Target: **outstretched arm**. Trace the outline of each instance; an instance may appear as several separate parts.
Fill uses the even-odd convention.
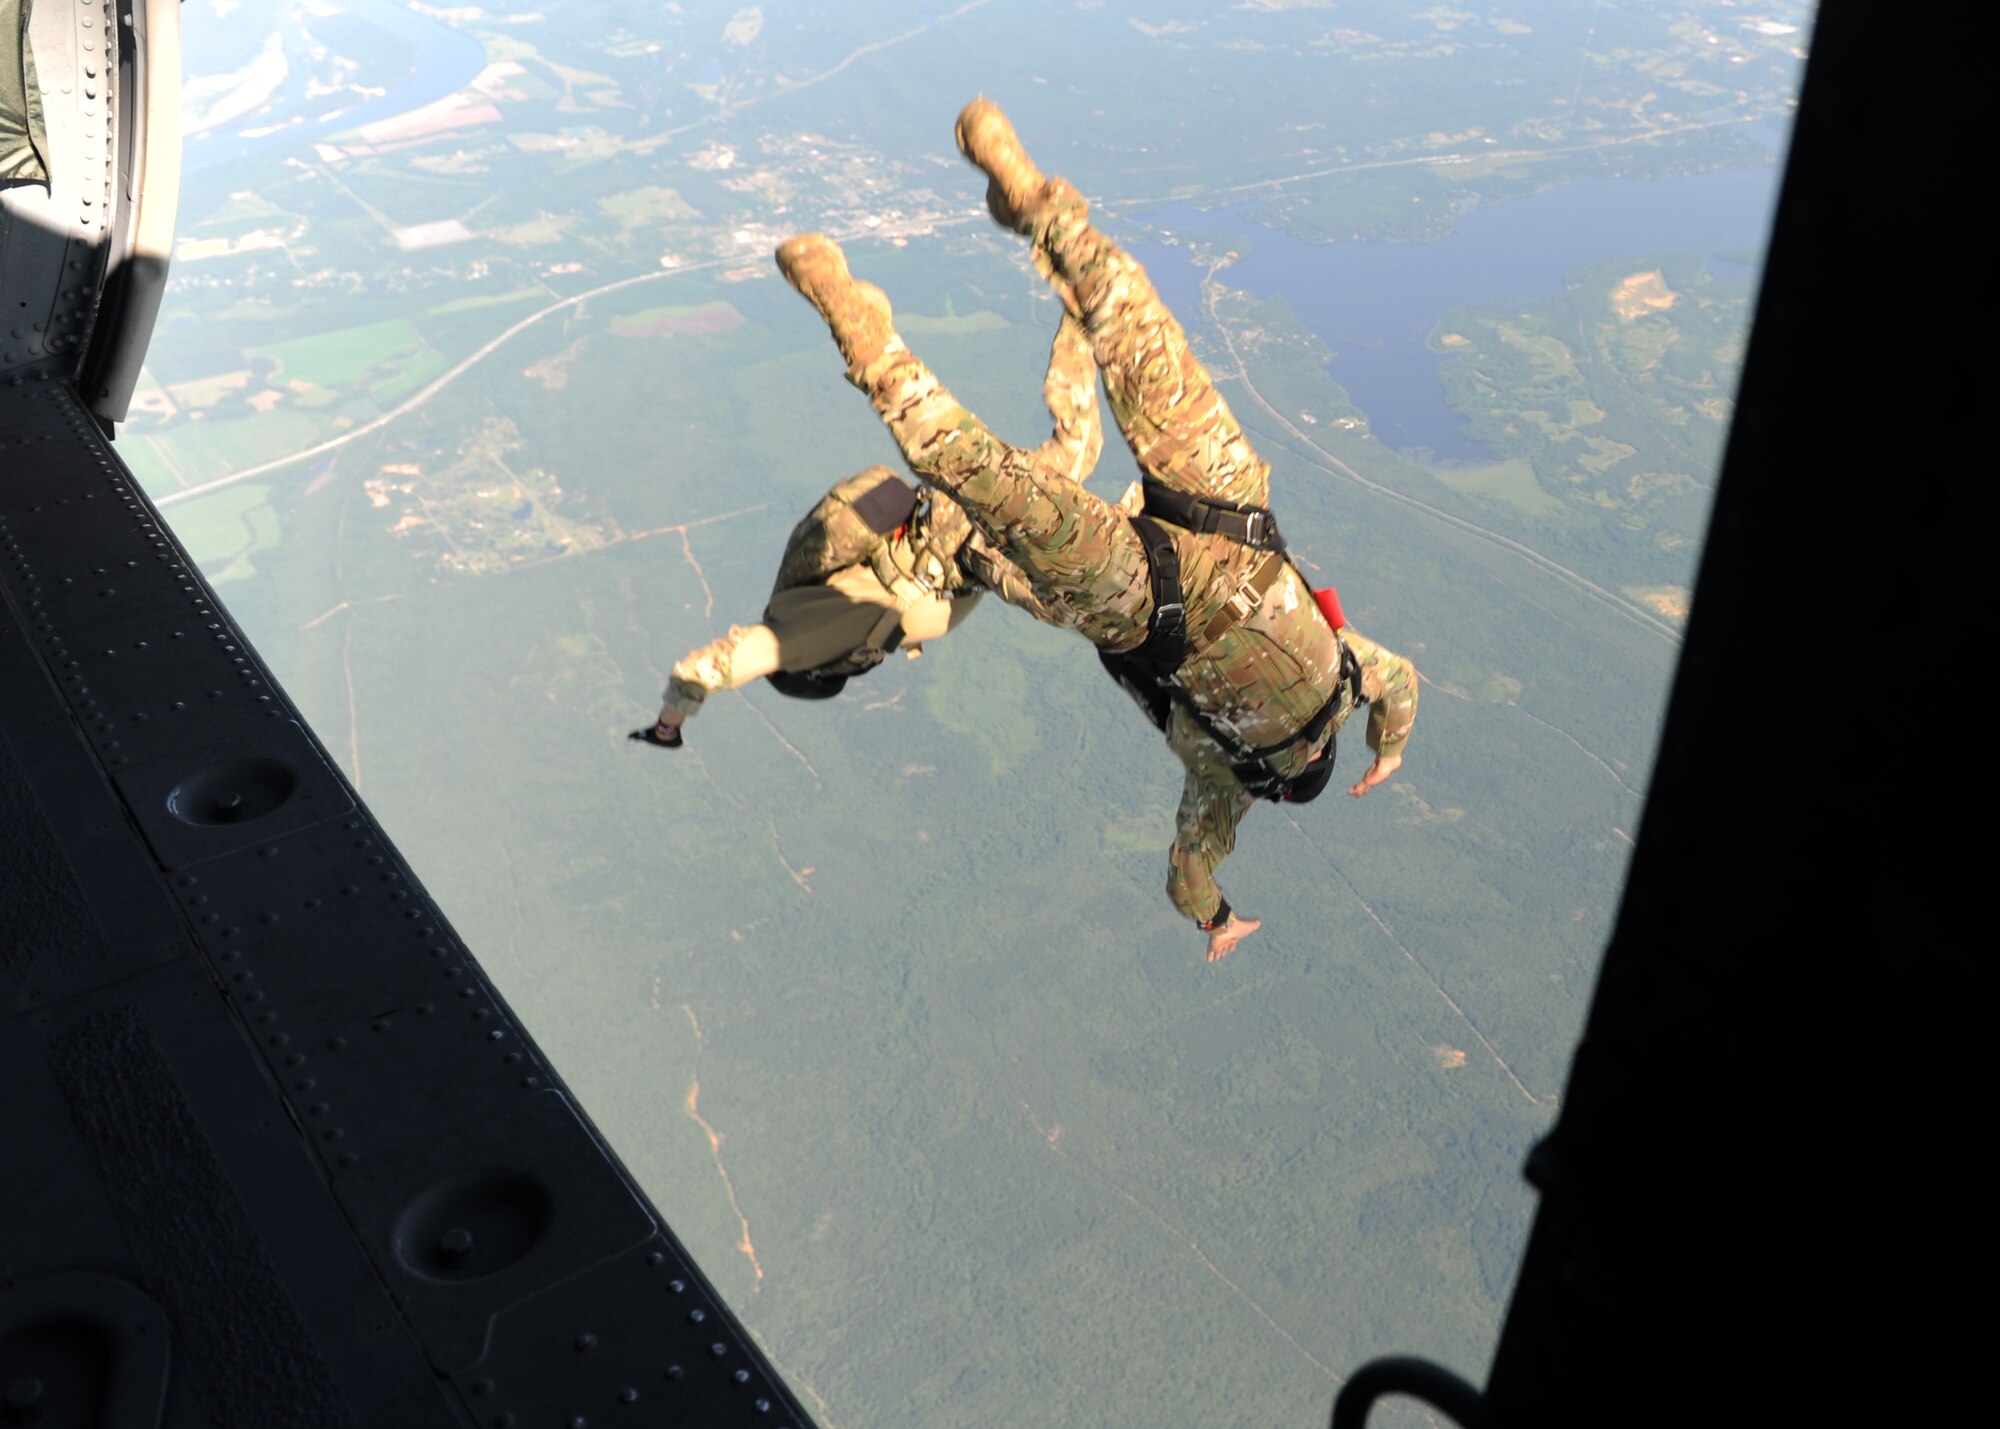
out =
[[[658,723],[673,732],[699,709],[711,693],[736,688],[778,669],[778,643],[770,627],[760,625],[734,626],[723,636],[690,653],[673,666]]]
[[[969,579],[1045,623],[1058,624],[1061,620],[1048,603],[1036,594],[1025,572],[1006,556],[993,548],[983,535],[975,532],[960,549],[958,557],[959,565]]]
[[[1177,909],[1208,933],[1208,961],[1226,956],[1241,939],[1260,926],[1260,921],[1243,918],[1232,910],[1215,879],[1215,871],[1234,849],[1237,828],[1254,799],[1236,778],[1222,749],[1203,733],[1184,709],[1176,707],[1168,729],[1168,741],[1187,769],[1166,888]]]
[[[1348,790],[1358,798],[1385,781],[1401,766],[1404,748],[1416,717],[1418,694],[1417,672],[1409,660],[1355,632],[1350,626],[1340,633],[1361,666],[1363,696],[1370,702],[1365,741],[1376,757],[1359,781]]]

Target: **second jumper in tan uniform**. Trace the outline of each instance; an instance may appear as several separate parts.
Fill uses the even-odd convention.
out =
[[[1049,618],[1027,577],[973,526],[957,503],[939,493],[917,494],[885,467],[875,466],[837,483],[791,531],[762,621],[735,627],[675,663],[664,698],[659,725],[671,735],[715,693],[769,677],[787,693],[809,697],[835,694],[846,679],[871,669],[897,648],[911,655],[957,626],[988,590],[1042,618]],[[1102,432],[1094,398],[1094,372],[1088,342],[1080,326],[1069,321],[1057,332],[1044,393],[1055,426],[1037,454],[1053,468],[1087,473],[1101,450]]]

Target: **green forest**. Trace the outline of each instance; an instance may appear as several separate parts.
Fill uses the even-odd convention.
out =
[[[1021,443],[1047,434],[1039,391],[1058,306],[951,147],[951,117],[982,88],[1010,107],[1039,158],[1099,200],[1116,237],[1140,240],[1146,203],[1230,204],[1313,240],[1423,240],[1473,208],[1586,177],[1656,178],[1769,158],[1749,132],[1789,112],[1804,6],[1759,31],[1722,3],[1415,11],[1379,0],[1335,7],[1017,4],[631,8],[562,0],[534,9],[423,11],[485,53],[463,125],[412,138],[330,128],[188,176],[174,278],[121,451],[553,1064],[822,1425],[1321,1423],[1342,1376],[1376,1353],[1420,1352],[1478,1378],[1491,1351],[1535,1203],[1519,1166],[1553,1116],[1631,850],[1743,341],[1755,265],[1619,254],[1529,303],[1435,314],[1445,396],[1494,460],[1458,468],[1389,451],[1328,373],[1328,349],[1283,300],[1233,291],[1225,268],[1183,322],[1264,457],[1288,538],[1365,633],[1414,659],[1426,682],[1405,769],[1369,798],[1254,810],[1221,881],[1264,929],[1216,966],[1163,894],[1180,768],[1083,643],[991,601],[952,636],[807,705],[760,686],[710,701],[674,754],[633,744],[679,655],[761,612],[788,529],[836,479],[897,456],[811,311],[774,273],[775,242],[809,228],[842,234],[856,270],[891,293],[913,346],[990,426]],[[297,68],[257,127],[309,112],[304,94],[401,83],[416,41],[306,9],[271,19]],[[189,0],[190,83],[249,62],[267,35]],[[1135,473],[1114,437],[1091,484],[1114,499]]]

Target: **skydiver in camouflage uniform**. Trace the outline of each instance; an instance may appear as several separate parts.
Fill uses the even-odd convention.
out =
[[[1046,615],[1026,576],[974,529],[961,508],[942,493],[920,494],[879,465],[838,483],[792,531],[761,623],[736,627],[675,663],[655,726],[633,732],[631,738],[674,749],[683,743],[681,727],[712,694],[767,677],[785,694],[825,699],[899,647],[911,655],[955,627],[988,589],[1039,616]],[[1080,478],[1094,466],[1103,440],[1094,395],[1094,366],[1088,339],[1079,324],[1066,320],[1056,335],[1044,390],[1055,428],[1036,460]]]
[[[1215,881],[1215,869],[1233,849],[1237,826],[1257,797],[1304,802],[1327,782],[1334,733],[1363,702],[1369,705],[1366,739],[1375,757],[1349,794],[1361,796],[1396,772],[1417,710],[1417,681],[1411,663],[1338,623],[1336,600],[1322,606],[1284,553],[1266,510],[1269,474],[1139,265],[1089,224],[1085,201],[1062,179],[1046,179],[1027,158],[1003,113],[981,98],[961,113],[956,132],[960,150],[989,176],[988,207],[1001,226],[1031,237],[1035,263],[1086,332],[1115,414],[1146,480],[1145,517],[1105,502],[1079,485],[1082,474],[1000,440],[959,404],[895,333],[889,301],[877,287],[852,280],[839,247],[820,234],[792,239],[777,252],[781,271],[827,320],[853,384],[868,395],[920,480],[952,496],[993,546],[1022,571],[1047,621],[1082,633],[1161,727],[1187,770],[1167,888],[1176,908],[1208,933],[1208,959],[1220,959],[1261,923],[1235,913]],[[1175,586],[1155,581],[1178,566]]]

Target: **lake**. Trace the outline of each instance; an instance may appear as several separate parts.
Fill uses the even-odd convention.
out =
[[[1765,248],[1781,170],[1776,165],[1655,180],[1592,180],[1473,210],[1444,239],[1428,242],[1311,244],[1245,218],[1242,205],[1203,212],[1181,203],[1148,211],[1145,220],[1158,228],[1239,240],[1242,257],[1225,271],[1228,285],[1263,298],[1282,297],[1334,354],[1328,370],[1367,415],[1376,438],[1393,448],[1444,462],[1475,463],[1494,459],[1485,446],[1462,435],[1437,378],[1442,357],[1428,342],[1440,316],[1454,307],[1524,305],[1560,290],[1565,273],[1595,261],[1677,254],[1700,254],[1716,272],[1756,272]],[[1155,243],[1130,244],[1171,306],[1184,317],[1198,311],[1201,272],[1184,250]]]

